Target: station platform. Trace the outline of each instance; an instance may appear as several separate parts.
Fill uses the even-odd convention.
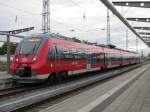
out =
[[[8,72],[0,72],[0,90],[6,89],[14,87],[14,82],[11,75],[9,74],[6,73]]]
[[[12,77],[9,73],[8,75],[6,71],[2,72],[0,72],[0,80],[3,79],[12,78]]]
[[[150,69],[148,70],[137,80],[124,92],[111,103],[103,112],[150,112]]]
[[[86,89],[82,91],[82,90],[78,92],[74,92],[74,94],[66,98],[62,101],[56,103],[52,101],[53,105],[47,106],[48,108],[42,110],[39,112],[150,112],[150,73],[150,64],[146,64],[136,69],[113,78],[107,81],[101,82],[101,83]],[[44,105],[40,107],[45,107],[45,105]],[[38,110],[38,109],[39,108],[35,109]]]

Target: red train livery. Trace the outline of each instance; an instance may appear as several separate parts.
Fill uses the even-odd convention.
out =
[[[62,39],[48,35],[38,35],[36,36],[32,36],[28,38],[23,39],[19,45],[18,46],[14,55],[13,60],[10,67],[12,73],[15,80],[20,83],[34,83],[47,81],[52,80],[57,78],[59,79],[67,77],[70,75],[80,74],[81,73],[99,70],[104,69],[121,66],[125,65],[134,64],[139,62],[139,55],[136,53],[123,50],[110,48],[84,44],[71,41]]]

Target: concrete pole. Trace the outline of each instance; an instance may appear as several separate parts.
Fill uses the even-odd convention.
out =
[[[110,18],[109,9],[107,7],[107,45],[110,45],[111,44],[110,40],[111,42],[110,37]]]
[[[11,36],[7,35],[7,73],[10,73],[10,37]]]
[[[136,51],[138,54],[138,37],[136,37]]]
[[[126,30],[126,50],[128,50],[128,41],[129,43],[128,38],[128,30]]]

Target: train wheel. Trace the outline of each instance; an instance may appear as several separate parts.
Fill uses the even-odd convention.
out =
[[[50,75],[46,82],[48,85],[56,83],[56,80],[55,75],[57,74],[54,73]]]
[[[57,82],[58,82],[58,83],[62,81],[62,78],[61,73],[56,73],[55,77]]]
[[[62,72],[61,75],[61,77],[63,81],[68,79],[68,72]]]

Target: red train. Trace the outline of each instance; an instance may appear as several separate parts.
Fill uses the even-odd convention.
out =
[[[79,43],[54,37],[50,35],[38,35],[36,36],[35,36],[23,39],[19,45],[18,46],[14,55],[13,60],[10,67],[12,73],[14,77],[14,79],[20,83],[32,83],[48,81],[58,78],[59,79],[67,77],[71,75],[79,74],[81,73],[99,70],[126,65],[139,63],[139,55],[136,53],[118,49],[113,48],[109,48],[100,46],[90,45]]]

